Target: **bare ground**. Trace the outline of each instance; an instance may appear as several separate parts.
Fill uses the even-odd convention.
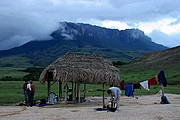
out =
[[[102,98],[98,97],[89,97],[87,101],[87,102],[79,104],[73,105],[68,105],[66,106],[61,104],[42,107],[35,106],[31,107],[19,106],[0,106],[0,120],[180,120],[180,95],[169,94],[165,94],[170,102],[172,103],[170,104],[160,104],[161,98],[161,97],[158,93],[157,95],[143,96],[139,96],[137,100],[137,98],[124,97],[126,96],[121,97],[120,102],[120,112],[114,112],[98,111],[94,111],[94,108],[102,108]],[[106,101],[106,103],[108,99],[107,97]]]

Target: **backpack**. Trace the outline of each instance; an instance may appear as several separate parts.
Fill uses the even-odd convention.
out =
[[[35,91],[35,89],[34,84],[31,84],[31,91]]]

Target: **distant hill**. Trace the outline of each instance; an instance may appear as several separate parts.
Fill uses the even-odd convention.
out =
[[[128,76],[125,77],[120,80],[124,80],[128,79],[129,81],[142,81],[147,79],[153,76],[158,74],[160,70],[164,70],[169,84],[180,84],[180,46],[176,46],[178,47],[171,48],[163,51],[149,53],[144,55],[143,56],[136,59],[129,64],[121,66],[120,69],[122,72],[120,73],[124,74],[131,73],[131,78],[128,78]],[[135,79],[133,78],[137,78]],[[138,80],[137,79],[138,78]]]
[[[150,38],[144,34],[144,32],[137,29],[129,29],[120,31],[116,29],[109,29],[96,26],[91,26],[93,25],[79,23],[61,22],[60,27],[51,34],[52,38],[51,40],[38,40],[29,42],[19,47],[16,47],[9,50],[0,51],[0,66],[20,66],[25,64],[29,66],[46,66],[59,57],[69,52],[77,52],[82,53],[97,54],[101,55],[106,58],[114,60],[130,61],[139,56],[146,53],[150,52],[164,50],[168,48],[166,47],[152,42]],[[25,63],[18,63],[22,58]],[[14,61],[9,62],[3,61],[9,59]]]

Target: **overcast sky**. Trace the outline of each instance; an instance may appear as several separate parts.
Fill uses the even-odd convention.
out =
[[[0,50],[9,49],[16,46],[19,46],[29,41],[37,39],[50,39],[49,34],[58,28],[58,23],[63,21],[79,23],[87,23],[104,27],[111,28],[115,28],[121,30],[132,28],[137,28],[145,32],[145,34],[151,37],[154,42],[170,47],[179,46],[180,44],[180,0],[0,0]]]

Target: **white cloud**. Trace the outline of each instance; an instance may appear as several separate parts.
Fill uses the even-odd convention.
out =
[[[128,22],[110,21],[103,21],[102,24],[103,27],[111,28],[116,29],[122,30],[132,28],[137,28],[145,32],[145,34],[151,37],[153,41],[159,44],[161,44],[170,47],[174,47],[180,45],[180,23],[176,21],[178,21],[178,19],[172,18],[166,18],[164,19],[152,22],[142,22],[135,24],[128,24]]]
[[[102,24],[103,27],[109,28],[122,30],[129,29],[130,28],[127,23],[116,21],[103,21]]]
[[[176,38],[180,36],[180,10],[179,3],[180,5],[180,0],[117,0],[1,0],[0,5],[0,42],[0,50],[5,49],[10,47],[1,47],[4,46],[9,46],[13,47],[24,43],[29,40],[25,40],[29,38],[40,39],[48,39],[49,35],[52,31],[57,29],[58,25],[57,24],[62,21],[79,22],[87,23],[101,26],[111,28],[123,29],[130,28],[138,28],[142,30],[147,34],[150,34],[153,30],[159,31],[168,35],[171,36],[175,34],[179,35],[172,38],[171,42],[175,41],[176,45],[180,44]],[[15,36],[28,36],[23,38],[19,41],[15,39],[11,40]],[[161,43],[165,46],[166,41]]]
[[[179,23],[175,25],[171,24],[172,23],[178,19],[172,18],[166,18],[164,19],[152,22],[144,23],[139,23],[139,29],[143,30],[145,33],[150,33],[154,30],[158,30],[165,33],[166,34],[170,35],[171,34],[176,33],[180,33],[180,23]]]
[[[174,47],[178,45],[180,45],[180,34],[176,35],[169,35],[157,30],[153,30],[155,31],[151,31],[153,32],[148,35],[153,39],[151,40],[159,44],[163,44],[168,47]]]
[[[12,37],[8,38],[1,42],[0,47],[2,50],[5,49],[9,49],[15,46],[19,46],[30,41],[36,39],[32,37],[34,36],[24,36],[16,34],[15,36],[10,36]]]

